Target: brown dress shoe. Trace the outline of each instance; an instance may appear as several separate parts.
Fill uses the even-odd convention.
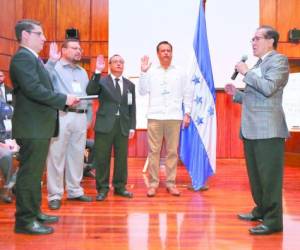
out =
[[[168,187],[167,190],[171,195],[176,196],[180,196],[180,192],[177,188],[173,186],[174,187]]]
[[[156,194],[156,189],[154,187],[150,187],[147,192],[147,196],[150,197],[154,197]]]

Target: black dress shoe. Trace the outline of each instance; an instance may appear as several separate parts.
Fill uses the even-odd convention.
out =
[[[78,201],[87,202],[92,202],[92,197],[87,196],[85,195],[81,195],[81,196],[74,198],[68,198],[68,200]]]
[[[58,222],[59,218],[58,216],[54,216],[45,214],[43,213],[39,213],[37,216],[37,220],[42,223],[53,223]]]
[[[282,232],[282,228],[278,229],[272,229],[265,225],[263,224],[261,224],[257,226],[250,229],[249,228],[249,233],[253,235],[267,235],[277,232]]]
[[[33,222],[25,226],[15,226],[15,233],[32,234],[37,235],[50,234],[54,232],[53,228],[48,226],[43,225],[37,221],[33,221]]]
[[[252,215],[254,214],[250,213],[246,213],[248,214],[238,214],[238,218],[242,220],[249,221],[262,221],[262,218],[259,218]]]
[[[105,192],[99,192],[96,197],[96,201],[102,201],[106,199],[107,195],[107,193]]]
[[[61,200],[57,199],[49,201],[48,205],[49,209],[54,210],[56,210],[60,208],[61,206]]]
[[[116,195],[124,197],[131,198],[133,197],[133,193],[126,190],[115,190],[114,193]]]

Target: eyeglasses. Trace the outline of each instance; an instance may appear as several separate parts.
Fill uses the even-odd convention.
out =
[[[81,53],[83,50],[83,49],[79,47],[66,47],[71,49],[74,50],[79,50]]]
[[[116,63],[124,64],[124,61],[122,60],[111,60],[110,63],[113,64],[118,64]]]
[[[35,34],[39,36],[43,35],[43,32],[37,31],[31,31],[29,30],[26,32]]]
[[[263,39],[267,39],[268,38],[256,36],[252,38],[250,42],[257,42]]]

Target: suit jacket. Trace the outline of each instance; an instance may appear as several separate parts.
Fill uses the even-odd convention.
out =
[[[263,60],[259,67],[251,70],[246,74],[243,80],[246,84],[244,92],[238,91],[234,97],[234,101],[242,104],[241,134],[244,138],[251,139],[264,139],[277,137],[278,138],[287,138],[289,134],[282,105],[283,90],[288,81],[289,73],[288,59],[275,51],[271,51]]]
[[[119,108],[120,116],[121,129],[123,135],[128,136],[130,129],[136,129],[136,114],[135,91],[135,86],[132,82],[127,79],[123,77],[123,93],[120,100],[115,89],[113,81],[111,76],[101,77],[100,74],[94,74],[88,85],[86,90],[88,95],[99,95],[99,99],[100,105],[96,115],[96,123],[94,128],[96,132],[108,133],[112,130],[114,123],[116,119],[116,114]],[[132,93],[132,103],[130,106],[128,103],[128,93]]]
[[[10,66],[10,76],[14,86],[15,104],[14,112],[12,120],[12,134],[13,138],[48,139],[58,134],[58,109],[62,109],[65,107],[66,99],[66,95],[55,93],[47,71],[42,63],[32,52],[25,48],[21,47],[13,57]]]

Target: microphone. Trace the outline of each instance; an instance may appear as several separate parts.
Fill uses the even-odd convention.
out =
[[[235,70],[231,77],[232,80],[235,80],[239,72],[235,69]],[[246,62],[248,58],[247,55],[243,55],[240,62]]]

